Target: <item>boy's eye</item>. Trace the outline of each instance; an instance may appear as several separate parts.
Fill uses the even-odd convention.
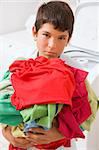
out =
[[[49,35],[45,33],[43,33],[44,36],[49,37]]]
[[[60,40],[65,40],[65,37],[59,37]]]

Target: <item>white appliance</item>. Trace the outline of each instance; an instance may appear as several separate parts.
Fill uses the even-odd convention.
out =
[[[95,1],[85,1],[81,0],[83,1],[80,3],[78,3],[78,5],[75,11],[75,22],[73,35],[70,42],[68,47],[65,49],[64,53],[80,63],[81,63],[82,67],[89,72],[88,78],[97,96],[99,96],[99,0]],[[86,139],[84,140],[78,140],[78,142],[76,142],[78,150],[99,150],[99,143],[98,138],[99,140],[99,113],[98,111],[96,118],[97,119],[93,122],[92,127],[90,132],[86,134]]]
[[[69,46],[66,48],[64,53],[67,55],[68,55],[75,59],[84,65],[84,62],[86,66],[88,70],[88,71],[98,63],[99,63],[99,29],[99,1],[93,1],[95,2],[89,1],[91,2],[87,2],[79,3],[75,11],[75,19],[74,30],[72,38],[71,38]]]

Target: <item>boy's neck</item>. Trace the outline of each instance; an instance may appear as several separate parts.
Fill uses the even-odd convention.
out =
[[[39,52],[37,52],[37,57],[39,57]],[[60,58],[60,56],[57,57]]]

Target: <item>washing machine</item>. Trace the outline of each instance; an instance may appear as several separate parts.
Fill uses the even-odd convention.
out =
[[[76,61],[77,61],[80,63],[84,70],[88,71],[89,72],[88,79],[93,88],[98,96],[99,96],[99,88],[96,87],[99,87],[99,0],[95,1],[95,0],[93,1],[83,1],[80,3],[78,3],[78,5],[75,11],[75,18],[74,31],[72,37],[68,46],[64,51],[64,54],[67,55]],[[99,141],[98,143],[99,135],[99,113],[98,111],[96,118],[96,119],[93,124],[90,132],[88,133],[86,133],[86,138],[85,140],[81,140],[77,142],[77,149],[80,150],[99,150]],[[97,93],[96,91],[97,88]]]
[[[66,47],[64,53],[74,59],[75,59],[85,67],[89,72],[91,68],[92,68],[97,64],[99,63],[99,1],[92,1],[88,2],[85,2],[79,3],[75,11],[75,18],[74,31],[71,39],[69,44],[67,48]]]

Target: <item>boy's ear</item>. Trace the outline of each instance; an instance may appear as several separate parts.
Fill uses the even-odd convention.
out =
[[[67,46],[71,38],[71,36],[70,38],[68,33],[67,35],[66,42],[65,46]]]
[[[37,33],[36,31],[36,27],[34,26],[33,25],[32,30],[33,37],[36,37]]]
[[[70,36],[68,39],[68,44],[70,42],[71,38]]]

